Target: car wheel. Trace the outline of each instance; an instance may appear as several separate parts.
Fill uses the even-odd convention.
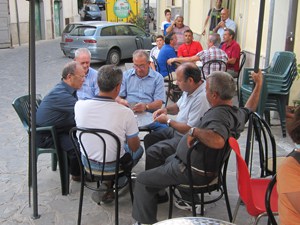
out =
[[[117,49],[113,49],[111,50],[110,50],[107,56],[107,60],[106,62],[107,64],[111,64],[118,65],[120,62],[120,53]]]

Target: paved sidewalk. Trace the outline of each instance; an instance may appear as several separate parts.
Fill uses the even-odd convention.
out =
[[[14,98],[28,93],[28,45],[24,45],[13,49],[0,49],[0,62],[1,66],[0,73],[1,78],[0,87],[0,105],[1,109],[0,114],[1,118],[0,125],[0,149],[1,153],[0,166],[0,183],[1,187],[0,196],[0,224],[15,225],[39,224],[44,225],[52,224],[65,225],[71,225],[76,224],[78,207],[79,191],[80,186],[79,183],[71,182],[70,196],[61,196],[59,173],[51,171],[50,154],[41,155],[38,160],[38,197],[40,218],[35,220],[31,220],[32,208],[28,208],[27,163],[27,135],[11,105]],[[60,73],[65,63],[71,60],[63,56],[59,48],[59,39],[47,41],[41,41],[37,43],[37,93],[41,93],[44,96],[60,79]],[[85,189],[82,219],[82,224],[93,224],[110,225],[114,224],[114,205],[112,204],[99,206],[92,201],[91,196],[92,192]],[[131,204],[129,193],[124,191],[120,198],[120,225],[128,225],[134,222],[131,216]],[[205,216],[224,220],[228,221],[224,199],[206,206]],[[235,160],[232,156],[228,171],[228,182],[229,196],[233,210],[238,196],[235,178]],[[291,150],[293,146],[289,138],[282,138],[279,125],[271,127],[276,137],[279,154],[284,155]],[[243,206],[241,205],[236,223],[239,224],[249,224],[251,220]],[[168,203],[159,206],[159,211],[158,216],[159,220],[163,220],[167,218]],[[173,217],[190,216],[190,212],[178,210],[174,207]],[[134,170],[137,173],[144,170],[144,157]],[[243,149],[245,143],[246,133],[244,132],[239,140]],[[91,65],[97,69],[101,64],[98,63]]]

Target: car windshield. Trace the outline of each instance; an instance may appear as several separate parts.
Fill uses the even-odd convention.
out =
[[[89,7],[89,11],[96,12],[100,11],[99,10],[99,7],[96,5],[90,5]]]
[[[88,26],[79,26],[70,33],[70,36],[93,36],[96,30],[96,27]]]

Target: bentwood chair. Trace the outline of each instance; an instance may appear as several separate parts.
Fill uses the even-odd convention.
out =
[[[241,199],[245,205],[247,211],[250,215],[255,217],[255,221],[254,224],[258,224],[259,220],[264,216],[267,216],[266,202],[267,194],[268,187],[271,181],[271,178],[251,178],[247,165],[244,159],[242,158],[238,142],[233,137],[229,137],[229,144],[232,149],[236,154],[237,176],[237,181],[238,191]],[[278,195],[276,190],[274,189],[270,196],[270,208],[272,212],[278,212]],[[237,205],[233,218],[233,224],[236,218],[239,206]]]
[[[74,127],[70,131],[70,137],[75,148],[76,155],[79,162],[81,175],[81,185],[77,224],[81,225],[82,207],[83,201],[84,187],[99,192],[105,192],[109,190],[114,191],[115,201],[115,224],[119,225],[119,219],[118,215],[119,207],[118,192],[120,188],[124,187],[119,186],[118,178],[126,176],[128,180],[131,199],[133,202],[133,195],[131,177],[131,171],[133,163],[131,156],[126,153],[127,159],[123,156],[120,160],[121,143],[117,135],[108,130],[102,129],[94,129]],[[91,167],[91,161],[97,162],[89,158],[88,150],[91,142],[95,145],[92,146],[102,153],[103,162],[98,162],[100,169],[96,170]],[[116,145],[116,157],[114,161],[107,162],[106,159],[108,143]],[[107,189],[102,187],[105,181],[113,182],[114,186]],[[111,169],[107,171],[106,166],[109,165]],[[83,160],[86,160],[87,164],[83,164]]]
[[[190,191],[192,198],[192,202],[188,202],[192,205],[192,216],[196,217],[196,204],[200,204],[201,208],[201,215],[204,216],[204,205],[213,203],[221,199],[224,194],[229,220],[232,221],[232,215],[229,200],[227,189],[226,178],[228,162],[231,150],[228,144],[221,150],[215,150],[216,154],[211,152],[212,150],[207,150],[207,147],[200,142],[196,142],[188,151],[187,156],[187,165],[189,180],[189,184],[181,184],[177,186],[170,186],[169,189],[170,194],[169,209],[169,218],[172,218],[173,195],[178,199],[185,201],[177,195],[175,191],[176,187],[179,190],[186,189]],[[195,168],[193,165],[193,161],[197,158],[193,155],[197,152],[201,152],[202,156],[203,168]],[[197,177],[193,176],[192,171],[198,171],[199,175],[201,173],[204,179],[207,180],[206,184],[200,185],[196,185],[197,181]],[[209,200],[205,200],[205,194],[210,194],[214,191],[220,192],[219,193],[216,198]],[[194,198],[194,194],[200,194],[200,202],[196,202]],[[212,161],[206,160],[210,158],[214,160]],[[214,154],[213,158],[211,154]]]
[[[207,76],[211,73],[215,71],[227,71],[227,63],[222,60],[210,60],[206,62],[205,62],[201,68],[203,77],[206,81],[206,76]]]
[[[36,133],[48,133],[53,141],[53,146],[44,148],[36,146],[36,156],[38,157],[40,154],[49,153],[51,154],[52,162],[52,170],[56,172],[57,164],[57,160],[59,164],[61,183],[62,195],[66,195],[69,194],[69,181],[68,164],[66,152],[62,152],[59,148],[56,130],[54,126],[49,126],[45,127],[36,127]],[[31,109],[30,96],[26,95],[15,99],[12,104],[29,136],[31,136],[31,130],[30,126],[31,120]],[[29,152],[28,168],[29,166],[28,176],[29,188],[33,184],[31,183],[32,177],[32,160],[30,152],[31,152],[31,147],[29,146]],[[38,108],[42,100],[41,94],[36,95],[36,109]],[[37,163],[37,158],[36,161]]]

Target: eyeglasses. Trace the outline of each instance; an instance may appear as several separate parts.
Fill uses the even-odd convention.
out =
[[[73,76],[77,77],[81,79],[85,79],[86,77],[86,75],[75,75]]]
[[[147,65],[147,64],[138,65],[134,64],[133,67],[136,69],[145,69]]]

